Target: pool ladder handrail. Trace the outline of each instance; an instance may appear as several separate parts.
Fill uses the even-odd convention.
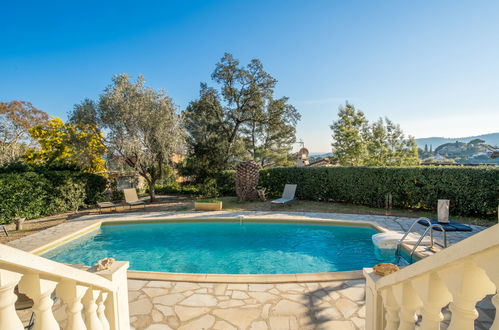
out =
[[[401,247],[403,242],[417,223],[422,220],[427,222],[428,226],[418,240],[414,246],[410,253],[410,264],[413,260],[413,255],[419,246],[426,235],[427,235],[428,231],[430,232],[430,249],[433,248],[434,243],[433,230],[434,227],[439,227],[443,233],[444,237],[444,248],[448,247],[447,246],[447,235],[445,230],[441,224],[432,224],[430,220],[426,217],[420,217],[413,222],[402,238],[398,241],[395,255],[396,257],[396,262],[399,263],[401,256]]]

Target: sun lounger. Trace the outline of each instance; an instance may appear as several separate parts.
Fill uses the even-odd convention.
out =
[[[111,202],[98,202],[97,205],[99,209],[99,213],[102,213],[102,210],[108,208],[114,208],[116,212],[118,206],[120,206],[120,204],[118,204]]]
[[[296,200],[295,195],[296,190],[297,186],[296,184],[286,184],[281,198],[271,201],[272,204],[285,204],[290,202],[294,200]]]
[[[135,205],[144,205],[144,209],[146,204],[145,202],[138,199],[137,193],[135,189],[133,188],[129,188],[127,189],[123,189],[125,200],[125,202],[130,208]]]
[[[0,225],[0,229],[4,232],[6,236],[9,236],[9,234],[5,226],[4,225]]]

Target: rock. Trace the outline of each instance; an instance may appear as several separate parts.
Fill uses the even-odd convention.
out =
[[[344,317],[344,318],[348,319],[355,313],[358,308],[357,304],[349,300],[344,298],[341,298],[336,301],[336,306],[340,311]]]
[[[277,303],[271,311],[272,315],[296,315],[296,316],[305,314],[308,312],[308,308],[305,306],[299,303],[285,299],[283,299]]]
[[[353,301],[360,301],[365,299],[365,289],[360,287],[351,287],[338,291],[340,294]]]
[[[245,299],[249,298],[248,294],[244,293],[246,292],[240,291],[234,291],[233,290],[231,298],[232,297],[234,299]]]
[[[144,298],[136,301],[129,304],[129,307],[130,315],[134,315],[149,314],[151,313],[153,306],[151,302],[148,298]]]
[[[238,329],[227,322],[225,321],[217,321],[214,326],[213,329],[218,330],[238,330]]]
[[[186,307],[178,305],[174,307],[175,312],[179,318],[182,322],[192,319],[207,313],[209,312],[209,308],[203,307]]]
[[[170,306],[174,305],[181,300],[185,298],[182,294],[178,293],[174,294],[170,294],[153,298],[153,302],[156,306],[156,304],[160,304]]]
[[[258,302],[263,303],[268,302],[266,301],[277,299],[278,297],[278,296],[265,292],[248,292],[250,296],[257,300]]]
[[[260,309],[249,309],[231,308],[229,309],[216,309],[212,311],[212,314],[242,329],[246,329],[249,325],[259,317],[260,313]]]
[[[203,330],[211,328],[214,324],[215,323],[215,319],[216,318],[211,315],[206,315],[199,318],[179,327],[178,329],[181,330]]]
[[[251,324],[250,330],[266,330],[268,329],[267,324],[263,321],[256,321]]]
[[[214,306],[218,303],[217,302],[216,298],[211,295],[205,294],[193,294],[193,295],[184,300],[180,302],[180,304],[188,306],[196,306],[200,307],[207,306]]]
[[[249,284],[249,291],[266,291],[271,289],[274,287],[273,284]]]
[[[156,287],[152,288],[148,288],[146,287],[141,290],[149,297],[154,297],[168,294],[168,289]]]
[[[164,324],[153,324],[149,326],[144,330],[173,330],[168,325]]]

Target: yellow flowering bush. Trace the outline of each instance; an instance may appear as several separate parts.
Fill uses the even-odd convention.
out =
[[[61,118],[53,117],[47,124],[35,126],[29,130],[30,136],[39,143],[39,148],[32,148],[28,149],[24,157],[27,163],[39,165],[45,164],[49,165],[54,164],[68,164],[77,165],[83,171],[89,173],[100,173],[105,172],[105,161],[103,157],[106,151],[102,133],[95,125],[73,125],[69,123],[65,123]]]

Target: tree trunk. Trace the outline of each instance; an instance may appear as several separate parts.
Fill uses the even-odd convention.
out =
[[[150,201],[153,202],[154,202],[156,198],[155,191],[155,180],[150,180],[149,183],[149,189]]]

